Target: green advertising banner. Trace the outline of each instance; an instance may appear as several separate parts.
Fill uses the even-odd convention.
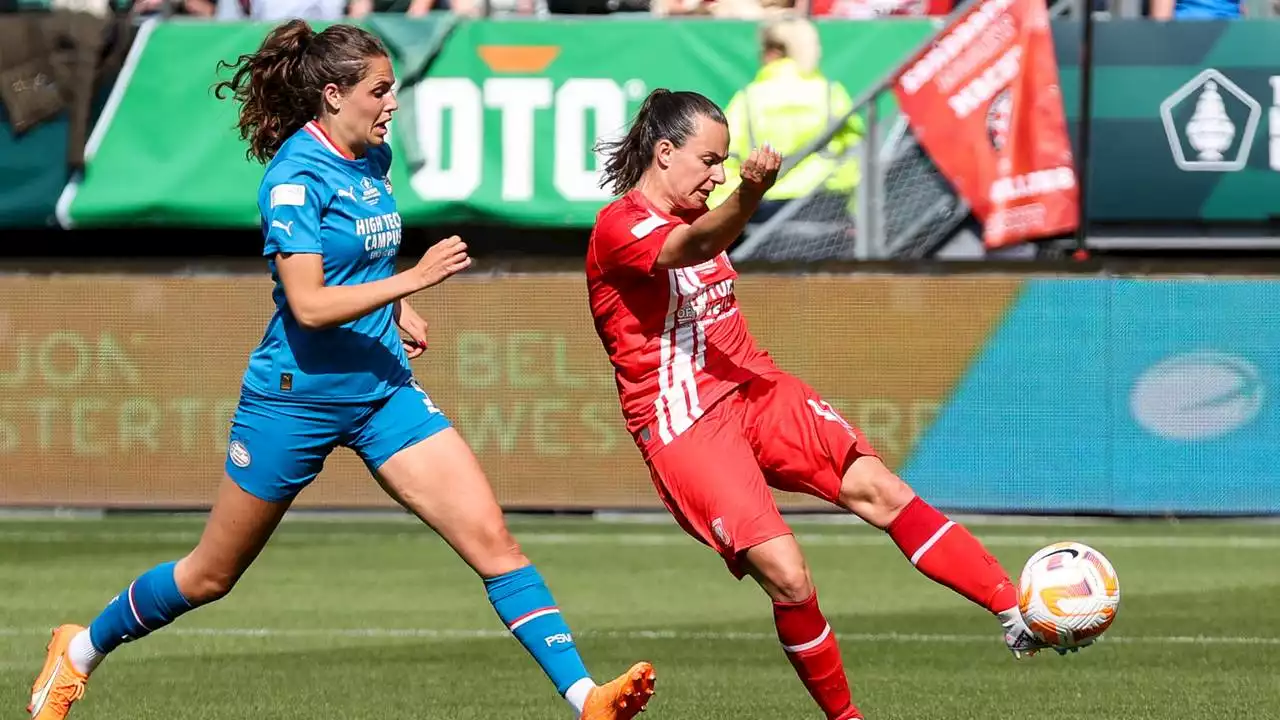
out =
[[[722,104],[751,79],[759,65],[756,23],[734,21],[615,20],[586,18],[499,22],[418,19],[380,16],[371,27],[389,42],[405,87],[392,134],[399,211],[407,224],[491,220],[529,226],[589,226],[608,194],[597,187],[597,159],[590,149],[597,137],[621,130],[649,91],[658,87],[698,90]],[[266,25],[171,21],[142,29],[116,95],[95,132],[92,159],[83,181],[70,188],[59,214],[64,225],[81,227],[143,224],[252,227],[258,223],[255,198],[263,168],[248,162],[234,128],[236,107],[211,96],[217,62],[254,50],[270,27]],[[933,30],[930,20],[820,23],[824,70],[856,95],[893,68]]]
[[[1161,23],[1141,20],[1097,22],[1095,30],[1089,209],[1091,221],[1173,223],[1268,222],[1280,214],[1280,36],[1280,22],[1268,20]],[[1053,26],[1068,125],[1076,135],[1079,127],[1079,23],[1062,21]]]
[[[388,15],[369,22],[392,50],[404,87],[392,137],[400,210],[408,224],[481,221],[533,226],[585,227],[607,196],[596,185],[595,138],[621,128],[650,90],[660,86],[698,90],[724,104],[758,68],[757,25],[751,22],[578,18],[493,22]],[[1280,30],[1278,21],[1191,22],[1099,21],[1096,31],[1090,194],[1091,221],[1168,223],[1269,222],[1280,213]],[[42,224],[59,192],[58,219],[65,226],[93,227],[135,225],[253,227],[258,221],[254,199],[263,168],[247,161],[234,129],[235,106],[212,97],[216,63],[255,49],[270,26],[174,20],[145,26],[90,142],[87,176],[62,192],[61,179],[36,173],[0,197],[5,224]],[[898,64],[935,27],[928,20],[820,21],[824,70],[856,95]],[[1079,135],[1079,24],[1064,21],[1053,24],[1068,126]],[[38,145],[27,141],[22,154],[0,151],[0,172],[12,177],[41,157]]]

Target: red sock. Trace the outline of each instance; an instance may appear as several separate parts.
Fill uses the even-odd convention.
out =
[[[774,602],[774,615],[778,636],[791,663],[802,682],[829,720],[852,720],[863,718],[853,703],[840,652],[835,636],[820,610],[815,592],[809,599],[798,603]]]
[[[993,613],[1005,611],[1017,604],[1017,590],[997,560],[987,552],[983,545],[962,526],[950,520],[919,497],[914,497],[887,528],[888,534],[919,571],[934,581],[946,586]]]

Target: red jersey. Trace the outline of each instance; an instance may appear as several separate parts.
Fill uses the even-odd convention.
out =
[[[586,268],[590,303],[596,329],[613,365],[627,427],[646,458],[687,430],[711,405],[749,379],[777,369],[769,355],[756,345],[742,316],[733,289],[737,275],[726,254],[692,267],[669,269],[657,268],[658,254],[671,231],[689,222],[657,209],[638,191],[633,191],[600,210],[587,249]]]

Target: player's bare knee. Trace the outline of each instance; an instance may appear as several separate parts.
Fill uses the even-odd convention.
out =
[[[797,546],[766,549],[761,553],[761,548],[753,549],[744,556],[744,563],[748,571],[756,580],[762,588],[775,602],[803,602],[813,593],[812,579],[807,564]]]
[[[810,574],[806,564],[802,563],[798,565],[790,564],[773,568],[769,574],[767,591],[773,600],[780,602],[796,603],[805,601],[812,595],[814,590]]]
[[[238,581],[242,573],[236,569],[212,567],[189,556],[179,562],[175,568],[175,581],[180,592],[187,601],[194,606],[204,605],[218,600],[229,594]]]
[[[878,460],[860,467],[858,462],[845,474],[839,498],[840,505],[875,527],[886,528],[914,496],[914,492],[907,483]]]
[[[793,534],[779,536],[749,548],[740,556],[743,566],[769,596],[777,602],[802,602],[812,594],[813,588],[810,574],[802,549]]]
[[[522,561],[526,559],[517,540],[504,523],[491,530],[488,535],[487,546],[490,553],[496,557],[510,558],[515,561]]]
[[[484,522],[477,526],[471,543],[474,547],[471,560],[473,567],[483,576],[494,576],[506,573],[529,564],[528,558],[524,555],[518,542],[506,526],[504,521],[500,518]]]

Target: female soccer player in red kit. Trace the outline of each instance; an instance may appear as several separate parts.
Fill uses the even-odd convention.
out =
[[[646,99],[626,137],[600,145],[606,156],[605,181],[619,198],[599,212],[586,256],[589,297],[597,331],[612,362],[627,426],[649,467],[656,490],[675,519],[691,535],[719,552],[737,579],[750,574],[771,598],[778,637],[802,682],[830,720],[862,718],[852,699],[836,639],[823,615],[802,551],[773,499],[769,487],[816,496],[841,507],[886,532],[919,571],[995,614],[1004,628],[1006,643],[1016,656],[1041,649],[1018,614],[1016,588],[1000,565],[966,529],[930,506],[883,463],[860,430],[850,425],[807,384],[778,368],[752,338],[734,295],[735,272],[724,252],[739,235],[777,175],[782,158],[766,145],[743,160],[741,185],[724,203],[709,211],[705,202],[714,188],[723,183],[729,132],[721,109],[698,93],[657,90]]]

